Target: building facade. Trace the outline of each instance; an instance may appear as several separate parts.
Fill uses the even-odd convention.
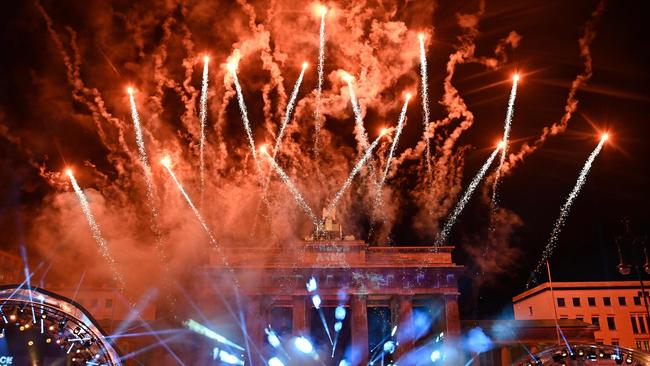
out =
[[[363,241],[345,240],[333,241],[317,240],[299,242],[287,247],[250,247],[215,251],[206,270],[206,288],[220,286],[216,291],[222,296],[232,299],[234,286],[241,296],[245,315],[245,327],[253,347],[263,352],[268,347],[264,330],[270,324],[279,332],[291,336],[305,335],[318,343],[324,328],[332,326],[334,307],[341,306],[348,310],[341,335],[340,353],[324,360],[325,364],[339,365],[341,357],[352,357],[351,364],[366,364],[372,357],[373,350],[381,338],[397,326],[395,338],[399,345],[392,356],[394,361],[406,360],[415,348],[444,334],[445,343],[452,344],[459,338],[461,330],[458,305],[458,277],[463,267],[452,262],[452,247],[382,247],[370,246]],[[201,308],[216,310],[219,301],[215,300],[214,291],[206,291]],[[312,277],[317,281],[317,291],[307,291],[306,282]],[[322,304],[318,311],[311,298],[317,293]],[[380,313],[386,324],[378,326],[372,319]],[[261,360],[253,356],[252,365],[258,364]],[[429,319],[425,327],[420,324],[423,318]]]
[[[545,283],[521,293],[513,298],[514,314],[516,320],[556,319],[575,319],[590,323],[598,327],[595,333],[596,343],[650,351],[650,319],[647,308],[648,300],[648,289],[643,293],[639,282],[633,281],[615,281],[611,282],[553,282],[553,292],[549,283]]]

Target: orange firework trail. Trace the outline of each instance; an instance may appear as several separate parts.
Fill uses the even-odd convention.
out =
[[[316,229],[318,230],[319,226],[319,221],[311,208],[307,203],[301,194],[281,167],[277,163],[273,157],[269,155],[265,147],[263,145],[260,149],[262,154],[266,156],[269,162],[293,195],[296,202],[305,212],[313,222]]]
[[[109,267],[113,273],[114,279],[119,283],[122,288],[124,288],[124,281],[121,275],[117,270],[116,263],[109,250],[109,244],[104,238],[92,212],[90,209],[87,198],[78,184],[73,174],[71,169],[67,169],[66,171],[78,200],[89,225],[93,237],[97,243],[101,254],[108,263]]]
[[[318,71],[317,91],[316,95],[315,118],[315,135],[314,140],[315,150],[318,151],[318,138],[321,127],[320,117],[321,119],[321,100],[324,70],[325,48],[325,20],[327,12],[327,8],[321,5],[318,9],[321,17],[319,36],[319,50],[317,71]]]
[[[527,288],[531,285],[534,274],[538,273],[542,267],[551,256],[557,244],[561,230],[565,223],[573,203],[579,194],[581,189],[585,183],[588,174],[595,159],[601,151],[604,144],[608,138],[608,134],[603,134],[599,143],[589,156],[580,173],[575,185],[561,209],[560,214],[554,226],[548,242],[542,254],[542,257],[533,271],[531,278],[526,286]]]
[[[426,144],[425,156],[427,165],[427,172],[431,174],[431,165],[430,140],[427,133],[430,117],[429,101],[428,96],[428,75],[427,68],[426,51],[424,41],[424,34],[420,33],[418,36],[419,40],[420,56],[421,91],[422,97],[423,117],[424,133],[424,137]]]
[[[504,124],[504,131],[502,140],[504,144],[501,154],[498,168],[497,168],[492,190],[492,207],[496,209],[497,201],[497,191],[500,174],[502,168],[506,158],[509,136],[514,110],[514,104],[516,96],[517,90],[517,86],[519,79],[519,75],[515,74],[513,77],[513,82],[508,103],[508,107]]]
[[[204,56],[204,64],[202,80],[202,84],[200,102],[200,143],[199,147],[200,165],[200,186],[201,198],[203,196],[205,181],[205,159],[204,155],[205,143],[205,132],[207,121],[208,84],[208,72],[209,56]]]
[[[298,93],[306,70],[309,64],[303,63],[301,72],[295,84],[289,101],[287,105],[284,118],[280,129],[276,138],[275,145],[272,158],[275,159],[280,148],[285,129],[288,123],[291,119],[292,114],[297,98]]]
[[[496,156],[499,151],[504,148],[504,143],[502,140],[483,165],[472,181],[464,194],[457,204],[452,213],[448,218],[443,228],[437,236],[435,243],[436,246],[444,245],[450,232],[458,217],[468,202],[476,188],[491,165]]]

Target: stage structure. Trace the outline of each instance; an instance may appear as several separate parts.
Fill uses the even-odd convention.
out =
[[[650,364],[650,355],[646,352],[616,346],[593,344],[570,344],[550,347],[542,351],[525,357],[512,364],[514,366],[534,366],[557,365],[574,366],[591,365],[595,366],[604,365],[632,365],[634,366]]]
[[[20,286],[1,286],[0,291],[0,357],[4,357],[5,364],[22,365],[46,365],[53,364],[113,366],[121,365],[119,354],[112,344],[106,340],[105,335],[90,314],[77,303],[60,295],[39,288],[28,288],[24,283]]]
[[[205,295],[201,300],[203,309],[216,309],[224,299],[233,304],[231,309],[241,309],[250,349],[252,362],[246,364],[263,364],[262,359],[271,357],[274,351],[269,345],[266,329],[271,326],[287,343],[302,335],[314,342],[314,347],[329,356],[319,358],[327,365],[339,365],[342,359],[351,357],[350,364],[365,364],[380,356],[377,350],[386,349],[391,350],[387,340],[391,340],[398,346],[387,356],[398,362],[418,352],[431,342],[440,342],[439,346],[451,349],[460,336],[460,324],[458,304],[458,280],[462,267],[452,262],[452,247],[370,246],[364,241],[339,239],[340,240],[306,240],[283,246],[252,246],[214,250],[205,271]],[[345,318],[338,327],[335,320],[342,314],[341,308],[345,309]],[[375,318],[384,319],[386,324],[376,324]],[[421,325],[424,312],[427,324]],[[220,293],[221,300],[213,294]],[[311,281],[315,288],[308,288]],[[233,292],[236,285],[238,294]]]

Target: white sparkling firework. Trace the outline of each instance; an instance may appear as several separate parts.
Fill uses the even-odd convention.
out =
[[[143,167],[147,188],[147,195],[151,205],[153,206],[153,200],[154,196],[153,191],[153,184],[150,166],[149,164],[148,157],[144,143],[143,133],[141,127],[140,119],[134,97],[134,93],[132,88],[129,88],[128,91],[131,110],[131,114],[134,125],[135,136],[138,149],[139,159]]]
[[[303,197],[288,176],[272,157],[268,153],[264,148],[262,152],[268,159],[270,163],[276,172],[280,177],[285,184],[289,189],[293,195],[296,202],[305,212],[313,222],[315,227],[318,228],[319,226],[319,221],[313,211],[306,202]]]
[[[411,97],[408,93],[400,114],[395,135],[390,149],[384,170],[377,186],[377,194],[375,200],[375,204],[376,208],[380,203],[381,201],[381,191],[385,182],[395,150],[398,144],[403,128],[406,116],[407,109],[409,101]]]
[[[457,204],[452,213],[448,218],[443,228],[437,236],[435,244],[437,246],[444,245],[450,232],[458,217],[472,196],[473,193],[483,178],[487,170],[488,170],[500,149],[504,146],[501,142],[498,147],[494,150],[490,156],[473,179],[462,197]]]
[[[117,270],[115,260],[111,255],[109,249],[109,244],[104,238],[91,210],[90,209],[88,200],[77,182],[71,170],[67,170],[66,173],[70,180],[83,212],[87,220],[93,237],[98,244],[101,254],[108,263],[110,268],[113,273],[114,277],[123,288],[124,286],[124,281],[121,275]]]
[[[173,172],[171,168],[171,162],[167,158],[163,158],[162,165],[164,166],[176,185],[193,212],[202,227],[207,235],[211,244],[218,246],[218,243],[204,218],[194,204],[182,185]]]
[[[509,139],[509,134],[511,129],[511,125],[514,111],[514,104],[516,97],[518,80],[520,76],[516,75],[513,78],[513,82],[509,99],[508,103],[508,107],[504,124],[504,128],[503,139],[504,147],[501,152],[500,159],[492,189],[492,207],[495,208],[497,204],[497,192],[498,184],[502,167],[505,161]]]
[[[262,172],[260,166],[257,156],[253,137],[248,116],[247,108],[244,99],[241,86],[238,79],[236,71],[236,65],[230,65],[229,63],[228,68],[233,78],[234,83],[237,95],[238,103],[242,120],[247,136],[249,143],[249,145],[258,173]]]
[[[318,75],[316,99],[315,114],[315,136],[314,138],[316,151],[318,148],[318,137],[320,132],[321,126],[320,120],[321,116],[321,96],[322,92],[324,68],[325,50],[325,21],[327,12],[327,8],[322,5],[319,9],[321,17],[319,36],[319,45],[318,64],[317,69]]]
[[[383,136],[384,135],[379,135],[368,148],[363,156],[356,164],[353,168],[348,177],[341,188],[335,195],[327,209],[328,212],[334,212],[335,208],[345,192],[349,187],[351,185],[354,178],[359,172],[365,163],[370,157],[373,151],[376,147]],[[322,220],[320,226],[322,226]]]
[[[307,67],[307,63],[304,63],[300,74],[295,84],[291,95],[285,111],[285,115],[280,129],[276,138],[275,145],[272,156],[274,160],[280,148],[285,129],[287,125],[291,119],[291,115],[296,102],[298,93],[303,80],[305,71]]]
[[[205,143],[206,138],[205,133],[207,122],[207,113],[208,91],[208,79],[209,75],[208,70],[209,59],[206,55],[204,59],[204,64],[202,80],[202,84],[200,102],[200,143],[199,147],[200,167],[200,186],[201,196],[202,198],[205,184],[205,159],[204,155]]]
[[[423,117],[424,133],[427,130],[430,118],[430,114],[428,94],[428,75],[427,68],[426,51],[424,41],[424,35],[419,33],[420,57],[421,90],[422,97]],[[431,168],[430,140],[425,135],[426,147],[426,152],[427,172],[431,173]]]
[[[549,260],[552,255],[555,248],[561,231],[565,223],[573,203],[579,194],[586,181],[587,176],[595,159],[602,149],[604,144],[607,139],[607,135],[604,135],[599,143],[589,156],[580,173],[575,185],[561,209],[560,214],[554,226],[548,242],[542,254],[542,257],[535,268],[533,274],[538,273],[547,260]],[[527,286],[527,288],[530,284],[530,280]]]
[[[362,112],[357,99],[353,85],[353,77],[348,74],[344,74],[344,79],[347,83],[350,97],[350,99],[355,117],[355,133],[357,137],[359,144],[359,150],[363,151],[368,148],[369,143],[367,134],[363,124]]]

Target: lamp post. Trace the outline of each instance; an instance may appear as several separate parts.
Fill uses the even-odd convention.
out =
[[[647,236],[633,235],[630,230],[629,220],[624,219],[623,224],[625,228],[624,234],[620,235],[615,238],[619,256],[619,261],[618,270],[621,275],[629,275],[634,268],[640,283],[644,305],[649,320],[650,318],[650,313],[648,301],[648,296],[646,295],[645,288],[641,275],[641,267],[646,274],[650,274],[650,260],[648,256],[646,245]],[[632,262],[625,262],[623,254],[623,247],[624,245],[629,247],[632,254],[634,254],[629,257],[634,258]]]

